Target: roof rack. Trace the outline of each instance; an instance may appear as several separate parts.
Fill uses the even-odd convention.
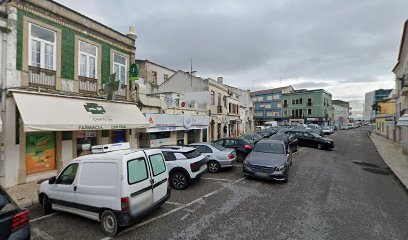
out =
[[[124,142],[126,143],[118,143],[101,145],[97,145],[92,147],[91,152],[94,153],[102,153],[116,151],[130,149],[130,143],[128,142]]]

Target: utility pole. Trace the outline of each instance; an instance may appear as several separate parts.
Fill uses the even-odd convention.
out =
[[[190,58],[190,64],[191,62],[190,67],[190,74],[191,88],[193,85],[192,76],[193,72],[192,68],[193,70],[193,67],[192,58]]]

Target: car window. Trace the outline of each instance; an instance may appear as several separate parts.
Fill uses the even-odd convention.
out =
[[[165,159],[165,161],[173,161],[177,159],[175,155],[173,154],[175,153],[163,151],[162,152]]]
[[[0,187],[0,214],[2,213],[9,212],[9,211],[17,209],[17,205],[16,207],[9,199],[4,190]]]
[[[130,184],[134,184],[147,179],[148,177],[148,173],[147,169],[146,162],[145,158],[136,158],[138,159],[134,159],[127,162],[128,179],[128,183]]]
[[[217,144],[211,144],[211,146],[212,146],[218,150],[221,151],[226,150],[224,149],[227,149],[222,146]]]
[[[236,141],[232,139],[226,139],[225,142],[225,144],[223,145],[227,146],[225,147],[232,146],[236,145]]]
[[[253,150],[255,152],[259,152],[277,154],[284,154],[284,147],[282,144],[270,143],[260,143],[256,144]]]
[[[157,154],[149,156],[149,159],[151,163],[153,172],[153,175],[156,176],[164,172],[165,172],[166,169],[164,160],[162,154]]]
[[[219,145],[222,146],[223,146],[223,140],[216,140],[218,141],[214,141],[214,143]]]
[[[190,159],[192,159],[200,156],[201,155],[199,151],[195,149],[194,150],[187,152],[182,152],[181,154],[185,156],[185,158]]]
[[[70,185],[74,182],[76,175],[78,167],[78,163],[74,163],[63,169],[65,170],[61,173],[56,182],[57,184]]]

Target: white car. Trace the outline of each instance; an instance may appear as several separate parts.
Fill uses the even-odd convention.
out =
[[[192,147],[176,146],[161,146],[160,148],[165,158],[167,168],[169,172],[170,185],[175,189],[180,190],[187,188],[190,183],[194,181],[199,179],[207,170],[206,162],[204,158],[196,149]]]
[[[130,150],[128,142],[123,144],[110,144],[93,147],[93,152],[100,152],[79,157],[69,162],[63,170],[57,177],[53,177],[41,184],[39,190],[39,201],[45,214],[53,210],[68,212],[101,222],[102,231],[108,236],[116,235],[119,227],[130,225],[153,210],[161,206],[170,196],[170,191],[168,183],[168,171],[161,151],[156,149],[146,150]]]
[[[211,143],[195,143],[188,145],[197,149],[205,158],[205,162],[208,168],[208,172],[213,173],[217,173],[223,168],[229,168],[233,166],[237,159],[237,155],[236,154],[235,149],[231,149],[225,148],[217,144]]]

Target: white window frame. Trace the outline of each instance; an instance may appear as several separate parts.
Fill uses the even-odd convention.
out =
[[[28,62],[29,66],[37,67],[32,62],[32,40],[34,40],[40,42],[40,68],[45,69],[49,69],[45,67],[45,44],[48,44],[53,46],[53,68],[48,70],[51,70],[56,71],[57,45],[57,32],[47,28],[33,23],[29,23],[29,27],[28,52]],[[43,39],[38,38],[32,36],[31,31],[32,25],[34,25],[37,27],[54,33],[54,42],[50,42]]]
[[[113,57],[112,61],[113,65],[113,73],[115,73],[115,65],[118,65],[119,67],[119,73],[116,74],[116,79],[122,84],[127,85],[128,75],[128,61],[129,61],[127,56],[117,53],[113,53]],[[115,62],[115,55],[117,55],[121,57],[125,58],[126,61],[125,64]],[[123,67],[121,66],[125,67],[125,77],[124,81],[121,81],[121,79],[119,79],[120,75],[120,67]]]
[[[90,78],[98,79],[98,50],[99,52],[98,46],[95,45],[85,41],[79,40],[78,43],[78,76],[80,76]],[[96,48],[96,54],[95,56],[91,54],[84,52],[81,51],[81,42],[88,44]],[[86,72],[86,76],[82,75],[81,74],[81,55],[85,55],[86,57],[86,65],[87,63]],[[90,74],[90,66],[89,62],[90,57],[94,57],[95,59],[95,77],[91,77]]]

